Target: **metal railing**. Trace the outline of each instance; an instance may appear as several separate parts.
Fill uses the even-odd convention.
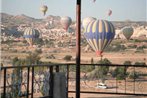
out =
[[[66,76],[67,79],[66,90],[67,97],[71,97],[70,93],[76,93],[75,82],[76,84],[76,68],[75,64],[49,64],[47,65],[36,65],[20,66],[2,67],[1,70],[1,89],[0,87],[1,94],[1,98],[16,98],[27,97],[25,98],[44,97],[53,98],[53,87],[53,74],[57,72],[64,72]],[[130,95],[134,95],[147,96],[147,66],[143,65],[118,65],[94,64],[81,64],[80,79],[80,93],[85,94],[115,94]],[[103,82],[104,86],[98,84],[102,82]]]

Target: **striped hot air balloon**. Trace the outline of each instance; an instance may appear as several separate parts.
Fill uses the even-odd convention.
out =
[[[104,20],[98,20],[90,22],[86,28],[85,33],[84,31],[84,35],[87,41],[92,48],[96,53],[97,55],[102,56],[102,54],[105,48],[110,44],[113,39],[115,35],[115,29],[112,23],[108,21]]]
[[[30,27],[29,27],[25,29],[24,33],[24,37],[29,44],[31,46],[32,46],[35,38],[39,38],[39,31]]]

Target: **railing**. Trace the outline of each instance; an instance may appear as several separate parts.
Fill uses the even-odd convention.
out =
[[[16,98],[27,97],[25,98],[44,97],[53,98],[53,87],[53,73],[60,72],[65,72],[66,78],[67,78],[66,91],[67,97],[74,97],[75,91],[76,73],[76,65],[74,64],[50,64],[48,65],[38,65],[20,66],[2,67],[1,70],[1,89],[0,87],[1,94],[1,98]],[[130,95],[134,95],[147,96],[147,66],[143,65],[114,65],[94,64],[81,64],[81,69],[80,92],[82,94],[115,94]],[[102,81],[104,85],[99,85]]]

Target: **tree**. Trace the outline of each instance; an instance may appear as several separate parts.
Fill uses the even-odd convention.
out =
[[[21,90],[22,76],[22,68],[20,67],[16,68],[15,68],[12,73],[11,78],[12,81],[11,82],[12,86],[10,94],[10,98],[17,98],[21,95],[19,94],[22,94]],[[25,60],[20,59],[17,57],[13,58],[12,62],[13,64],[13,66],[21,66],[25,64],[36,64],[40,63],[40,58],[38,53],[34,52],[35,53],[30,53]],[[22,92],[25,93],[27,92]]]
[[[16,98],[20,96],[19,93],[20,95],[21,90],[22,76],[22,68],[20,67],[16,68],[15,68],[12,73],[11,78],[12,81],[11,82],[12,85],[11,90],[11,98]],[[22,64],[21,60],[16,57],[13,59],[13,66],[21,66],[21,62]]]
[[[132,65],[132,62],[130,61],[126,61],[122,64],[125,65]],[[124,71],[127,71],[128,67],[129,66],[126,66],[126,70]]]
[[[107,74],[109,71],[109,66],[105,65],[103,66],[96,66],[94,70],[88,74],[88,77],[91,78],[98,78],[102,81],[100,82],[105,82],[105,78]],[[111,62],[106,58],[104,59],[103,59],[97,62],[99,63],[96,64],[111,64]]]
[[[109,70],[109,66],[98,66],[97,68],[98,72],[98,76],[101,80],[101,82],[104,82],[105,80],[105,78]],[[98,61],[98,64],[111,64],[111,63],[107,58],[103,58],[105,59]]]
[[[126,70],[126,68],[124,67],[119,67],[121,66],[117,67],[116,67],[112,74],[113,77],[116,77],[117,80],[121,80],[125,79],[127,75]]]
[[[40,63],[40,59],[42,58],[40,58],[38,53],[30,53],[26,58],[26,64],[39,64]]]

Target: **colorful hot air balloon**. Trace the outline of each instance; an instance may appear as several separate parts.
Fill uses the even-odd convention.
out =
[[[98,55],[102,56],[102,54],[105,48],[110,44],[113,39],[115,35],[115,29],[112,23],[108,21],[104,20],[98,20],[90,22],[86,28],[86,32],[85,30],[84,35],[87,41],[92,48],[96,53]]]
[[[91,21],[95,21],[97,19],[92,17],[91,17],[87,17],[83,19],[82,24],[83,28],[85,29],[87,26]]]
[[[132,27],[124,27],[121,31],[127,40],[129,40],[131,36],[132,36],[134,31]]]
[[[111,16],[112,12],[112,10],[110,8],[107,13],[107,16]]]
[[[35,38],[39,38],[39,31],[30,27],[29,27],[25,29],[24,33],[24,37],[29,44],[31,46],[32,46]]]
[[[46,13],[48,9],[49,8],[45,5],[43,5],[43,7],[42,5],[40,9],[41,11],[42,12],[43,12],[44,17]]]
[[[68,30],[68,28],[71,24],[72,23],[72,19],[70,17],[66,16],[60,18],[62,19],[60,20],[61,24],[66,31]]]

